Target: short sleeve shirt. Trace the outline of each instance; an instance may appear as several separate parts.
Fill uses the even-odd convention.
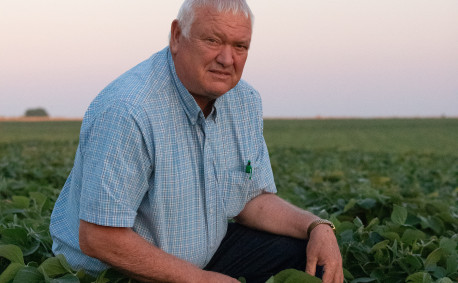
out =
[[[249,200],[264,192],[276,193],[269,157],[263,135],[263,126],[261,100],[258,92],[242,80],[231,90],[216,100],[210,115],[206,119],[196,102],[177,77],[169,48],[165,48],[119,77],[102,91],[90,105],[83,120],[74,166],[63,188],[52,213],[50,230],[53,240],[53,250],[55,254],[64,254],[73,268],[82,268],[94,274],[106,269],[107,265],[82,253],[78,241],[79,219],[104,226],[129,227],[149,242],[165,251],[202,268],[209,262],[226,233],[228,220],[238,215]],[[248,162],[253,170],[247,174]]]

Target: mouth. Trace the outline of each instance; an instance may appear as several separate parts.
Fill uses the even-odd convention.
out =
[[[216,70],[210,70],[208,71],[215,75],[222,77],[226,77],[231,76],[231,72]]]

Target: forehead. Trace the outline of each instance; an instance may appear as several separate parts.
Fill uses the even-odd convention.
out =
[[[204,8],[197,8],[195,12],[194,20],[191,27],[191,33],[195,33],[197,35],[204,33],[221,33],[226,36],[237,37],[242,37],[246,40],[251,38],[252,28],[251,19],[242,13],[235,14],[231,12],[219,12],[215,9],[206,7]]]

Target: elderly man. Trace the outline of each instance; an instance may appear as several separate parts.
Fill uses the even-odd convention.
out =
[[[317,265],[324,268],[323,282],[343,282],[340,252],[330,223],[277,198],[268,153],[262,133],[262,113],[260,96],[251,86],[240,80],[249,50],[252,32],[252,14],[244,0],[185,0],[177,19],[172,22],[169,46],[124,74],[105,88],[91,104],[84,118],[73,169],[55,205],[50,225],[54,253],[65,255],[72,266],[95,274],[109,267],[113,267],[138,280],[148,282],[239,282],[235,279],[242,275],[250,282],[263,282],[273,274],[287,268],[304,269],[315,276]]]

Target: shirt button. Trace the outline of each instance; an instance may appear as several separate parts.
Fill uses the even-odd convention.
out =
[[[210,213],[213,214],[214,213],[214,209],[210,209]]]

